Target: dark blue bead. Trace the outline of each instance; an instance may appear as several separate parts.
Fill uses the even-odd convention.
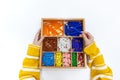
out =
[[[81,38],[73,38],[72,41],[72,48],[75,50],[73,51],[80,52],[83,50],[83,39]]]
[[[67,22],[69,23],[65,24],[64,28],[65,26],[65,34],[68,36],[79,36],[81,34],[82,28],[82,23],[79,21],[69,21]]]

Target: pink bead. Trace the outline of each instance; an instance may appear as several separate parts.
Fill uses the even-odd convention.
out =
[[[72,56],[69,54],[67,54],[67,58],[70,58]]]
[[[63,55],[63,66],[69,67],[71,64],[71,54],[68,52],[64,52]]]
[[[63,58],[63,62],[67,62],[67,59],[65,58]]]
[[[71,60],[69,59],[68,58],[68,63],[71,64]]]

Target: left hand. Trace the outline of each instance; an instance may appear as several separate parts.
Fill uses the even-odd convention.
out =
[[[34,39],[33,42],[34,45],[40,46],[42,41],[43,41],[44,37],[41,37],[41,28],[36,34]]]

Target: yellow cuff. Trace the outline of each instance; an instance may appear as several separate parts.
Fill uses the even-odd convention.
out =
[[[27,45],[30,47],[40,48],[40,46],[32,44]]]
[[[92,57],[96,56],[99,52],[100,54],[100,51],[98,47],[97,47],[95,42],[92,43],[88,46],[84,48],[84,52],[88,55]]]
[[[40,72],[30,71],[28,71],[20,70],[19,76],[20,80],[22,80],[26,78],[30,78],[34,77],[36,80],[40,80]]]
[[[28,46],[27,55],[32,56],[39,57],[40,55],[40,49],[41,47],[33,44],[29,44]]]

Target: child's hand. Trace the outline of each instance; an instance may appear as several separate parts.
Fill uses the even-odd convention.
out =
[[[86,47],[90,45],[90,44],[94,42],[94,37],[92,36],[93,35],[88,32],[83,31],[82,34],[83,40],[85,45],[83,46]]]
[[[41,37],[41,29],[36,33],[33,43],[35,45],[40,46],[42,41],[43,41],[44,37]]]

